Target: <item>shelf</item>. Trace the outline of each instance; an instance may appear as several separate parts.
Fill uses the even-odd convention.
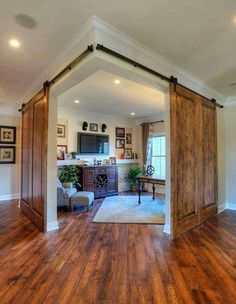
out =
[[[83,161],[74,159],[72,160],[57,160],[57,166],[70,165],[83,165]]]
[[[139,164],[141,161],[138,159],[117,159],[116,162],[118,165],[127,164]]]
[[[83,160],[77,160],[73,159],[75,160],[57,160],[57,166],[72,165],[82,165],[84,164]],[[134,164],[140,164],[141,160],[137,159],[117,159],[116,161],[117,165]]]

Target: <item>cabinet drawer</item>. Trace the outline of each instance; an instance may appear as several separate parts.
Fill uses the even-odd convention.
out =
[[[90,192],[94,192],[95,188],[93,181],[92,183],[84,183],[84,185],[83,190],[86,191]]]
[[[109,168],[108,175],[109,180],[116,180],[117,178],[117,168]]]
[[[99,168],[95,169],[96,171],[96,175],[103,174],[107,174],[107,169],[105,168]]]
[[[115,181],[113,182],[109,182],[108,187],[108,191],[111,192],[117,192],[117,182]]]
[[[94,182],[95,174],[95,173],[94,169],[84,169],[84,179],[85,181]]]

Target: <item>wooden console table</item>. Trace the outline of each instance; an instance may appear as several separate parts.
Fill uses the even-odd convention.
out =
[[[141,204],[141,200],[142,186],[145,182],[146,183],[152,184],[153,195],[152,199],[155,200],[155,189],[156,189],[155,185],[165,185],[165,180],[156,178],[155,176],[139,176],[138,179],[138,190],[139,196],[138,203]]]
[[[94,192],[95,198],[99,198],[118,194],[118,167],[115,165],[97,165],[95,166],[78,166],[80,171],[79,178],[79,182],[81,186],[80,190]]]

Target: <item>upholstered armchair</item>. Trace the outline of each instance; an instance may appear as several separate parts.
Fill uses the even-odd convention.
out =
[[[59,179],[57,179],[57,205],[58,207],[63,206],[67,206],[69,209],[70,205],[70,199],[77,191],[77,189],[75,188],[67,188],[63,187],[63,186]]]

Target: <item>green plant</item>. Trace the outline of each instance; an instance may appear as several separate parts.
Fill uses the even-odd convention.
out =
[[[72,159],[76,159],[77,152],[71,152]]]
[[[138,166],[134,166],[136,167],[130,167],[128,171],[127,176],[124,178],[127,183],[128,183],[130,187],[135,186],[138,184],[138,180],[137,177],[141,175],[142,175],[142,171],[140,167]]]
[[[74,187],[78,182],[79,176],[79,170],[77,166],[70,165],[68,166],[64,166],[60,168],[59,169],[59,178],[62,183],[73,183]]]

